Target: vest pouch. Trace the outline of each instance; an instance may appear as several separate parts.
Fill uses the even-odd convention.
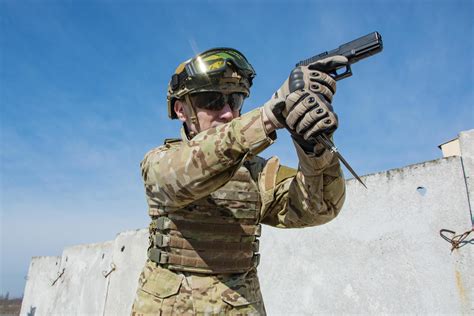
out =
[[[152,295],[162,299],[178,294],[184,276],[175,273],[169,270],[159,267],[153,267],[153,269],[148,277],[143,284],[141,289],[145,292]]]
[[[256,303],[259,301],[257,300],[253,300],[246,297],[241,296],[240,293],[233,291],[228,291],[223,293],[222,292],[221,298],[224,302],[232,306],[233,307],[241,307]]]
[[[221,298],[224,302],[237,309],[244,308],[247,306],[251,309],[254,309],[248,305],[261,305],[262,299],[257,277],[243,277],[223,282],[229,287],[221,293]]]

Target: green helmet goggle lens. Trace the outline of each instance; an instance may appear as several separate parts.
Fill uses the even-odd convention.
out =
[[[252,79],[255,75],[255,71],[243,54],[236,50],[231,48],[216,48],[204,52],[192,59],[186,66],[186,71],[189,77],[200,75],[218,73],[224,71],[228,63],[232,64],[246,76]]]

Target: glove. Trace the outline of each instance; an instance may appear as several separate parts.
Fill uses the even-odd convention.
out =
[[[290,132],[294,140],[307,152],[314,152],[314,148],[317,144],[316,137],[324,133],[329,136],[338,128],[338,116],[334,113],[332,105],[321,96],[311,91],[302,90],[298,90],[289,95],[285,103],[285,109],[287,113],[285,121],[286,127]]]
[[[321,152],[321,146],[317,146],[316,136],[320,135],[324,133],[331,136],[338,126],[338,119],[330,103],[336,90],[336,83],[334,79],[327,74],[332,72],[341,67],[347,65],[348,61],[346,57],[342,56],[333,56],[321,60],[307,66],[301,66],[297,67],[291,72],[290,76],[274,95],[264,106],[264,110],[266,115],[278,129],[286,126],[295,141],[308,153]]]
[[[311,91],[301,90],[297,90],[289,95],[285,101],[281,98],[271,99],[263,106],[267,118],[273,117],[276,123],[277,128],[285,127],[290,133],[295,141],[308,153],[316,153],[321,151],[321,146],[314,148],[318,144],[316,137],[324,133],[329,136],[338,128],[338,117],[334,112],[331,104],[326,101],[324,97]]]
[[[284,98],[274,96],[267,101],[263,106],[263,110],[265,115],[275,128],[278,129],[282,128],[286,126],[285,119],[283,115],[283,111],[285,110],[286,103]]]
[[[300,89],[304,89],[319,93],[324,95],[328,102],[332,101],[333,96],[336,91],[336,81],[331,76],[327,75],[348,64],[348,60],[345,56],[339,55],[328,57],[317,61],[307,66],[299,66],[293,69],[289,77],[281,87],[277,91],[275,94],[276,97],[281,97],[285,99],[290,93]]]

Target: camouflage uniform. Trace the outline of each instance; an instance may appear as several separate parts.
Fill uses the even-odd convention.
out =
[[[334,218],[341,209],[345,196],[345,184],[337,158],[327,150],[319,158],[307,154],[295,143],[299,162],[298,170],[282,166],[276,157],[266,160],[257,155],[274,142],[276,134],[266,135],[260,109],[255,109],[227,123],[200,133],[190,140],[182,132],[182,141],[169,141],[147,153],[141,165],[151,219],[149,258],[140,277],[137,296],[132,309],[132,315],[156,314],[161,315],[266,315],[256,272],[258,261],[258,240],[260,223],[283,228],[307,227],[323,224]],[[156,250],[163,252],[157,257]]]

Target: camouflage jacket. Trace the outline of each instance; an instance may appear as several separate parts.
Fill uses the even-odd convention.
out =
[[[168,144],[156,148],[147,153],[141,164],[142,175],[145,186],[150,216],[157,216],[183,207],[208,195],[225,184],[246,160],[250,160],[274,142],[275,136],[269,137],[265,132],[261,116],[260,109],[255,109],[230,122],[200,133],[190,141],[184,136],[179,145]],[[323,224],[334,218],[342,207],[345,196],[345,183],[338,159],[327,150],[319,157],[310,156],[295,144],[299,162],[298,171],[279,164],[278,158],[274,157],[263,163],[257,164],[259,194],[261,199],[260,222],[276,227],[289,228],[312,226]]]
[[[267,135],[264,129],[260,109],[255,109],[230,122],[200,133],[190,140],[182,133],[183,141],[171,141],[148,152],[141,164],[150,216],[154,217],[171,214],[223,187],[245,163],[257,185],[260,198],[258,222],[281,228],[305,227],[323,224],[331,220],[339,213],[345,199],[345,184],[338,160],[328,150],[318,157],[311,157],[295,144],[299,162],[298,170],[281,165],[275,156],[267,160],[256,156],[275,141],[276,135]],[[148,260],[139,279],[137,294],[132,310],[132,315],[158,314],[163,315],[177,314],[182,315],[266,315],[255,268],[241,274],[208,275],[196,273],[173,271],[163,268]]]

